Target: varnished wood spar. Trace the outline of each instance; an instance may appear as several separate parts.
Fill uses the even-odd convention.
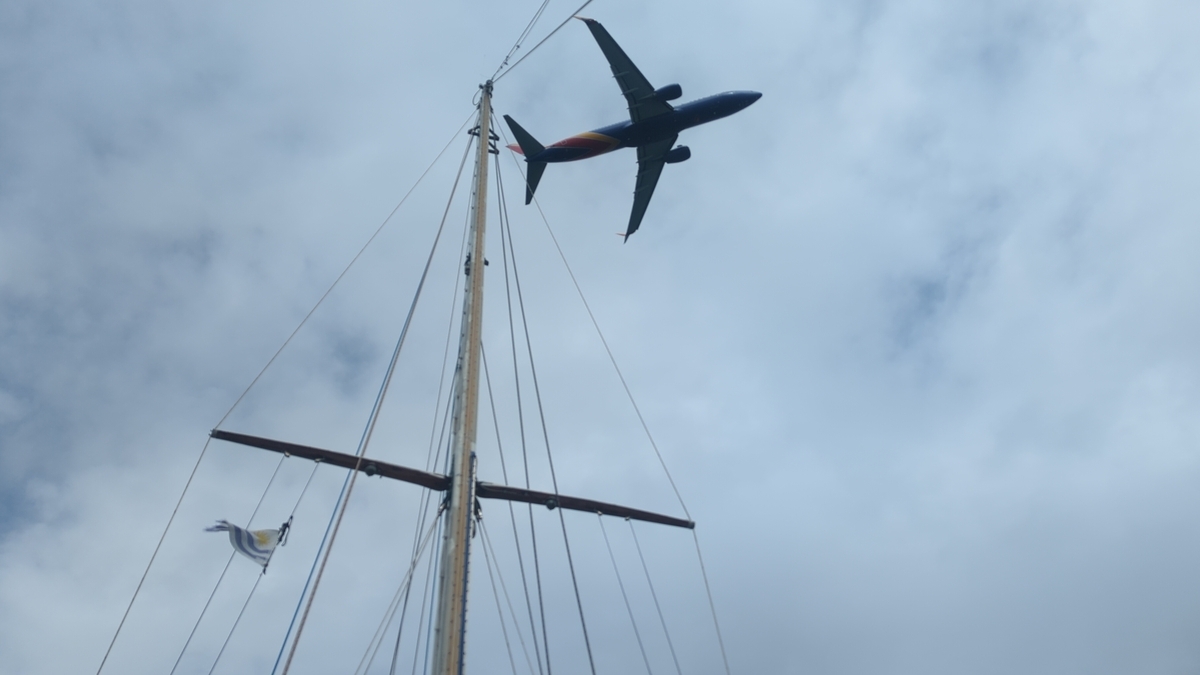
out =
[[[448,495],[443,532],[431,672],[435,675],[461,675],[464,669],[467,592],[473,508],[475,504],[475,449],[477,432],[485,258],[485,241],[491,110],[492,82],[481,85],[476,161],[465,272],[468,277],[465,284],[461,330],[455,382],[449,470],[451,483]]]
[[[476,485],[476,497],[487,499],[496,499],[544,505],[552,509],[556,507],[566,509],[632,519],[690,529],[694,529],[695,525],[692,521],[592,500],[501,485],[497,485],[479,481]]]
[[[361,464],[356,456],[308,446],[244,434],[213,429],[212,438],[318,461],[335,466],[362,471],[369,476],[377,475],[418,485],[438,491],[446,491],[450,485],[450,479],[444,476],[367,458],[362,459]],[[693,521],[593,500],[477,481],[475,485],[475,496],[479,498],[512,501],[631,519],[690,529],[694,528]]]
[[[357,468],[369,476],[377,475],[419,485],[433,490],[446,491],[451,483],[448,477],[371,459],[362,458],[361,465],[357,456],[282,441],[214,429],[210,434],[212,438],[318,461],[335,466],[351,469]]]

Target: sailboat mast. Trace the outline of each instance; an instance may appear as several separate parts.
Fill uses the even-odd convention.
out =
[[[450,462],[451,485],[448,494],[440,565],[433,662],[433,675],[461,675],[464,666],[467,589],[472,517],[475,500],[475,457],[481,349],[487,185],[490,144],[490,129],[492,81],[482,85],[479,107],[478,145],[467,254],[464,268],[467,278],[455,380]]]

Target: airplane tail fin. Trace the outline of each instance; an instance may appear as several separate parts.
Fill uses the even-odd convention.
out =
[[[543,146],[509,116],[504,114],[505,120],[516,138],[519,147],[527,162],[527,190],[525,203],[529,204],[546,167],[546,162],[532,162],[528,160],[544,150]]]

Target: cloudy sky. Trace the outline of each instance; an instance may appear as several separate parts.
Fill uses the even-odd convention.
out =
[[[584,13],[603,22],[653,84],[681,83],[686,99],[737,88],[765,94],[739,115],[683,134],[693,159],[666,169],[642,229],[622,246],[636,164],[630,150],[547,170],[539,201],[695,521],[733,673],[1192,673],[1200,670],[1200,267],[1192,262],[1200,246],[1200,8],[1189,2],[1060,0],[704,3],[597,0]],[[87,672],[97,669],[208,436],[281,344],[448,142],[449,150],[221,428],[354,451],[457,174],[478,84],[491,75],[540,3],[366,3],[8,0],[0,5],[0,675]],[[552,449],[562,491],[680,514],[681,510],[536,209],[520,205],[516,166],[505,151],[500,158]],[[215,441],[209,447],[103,672],[169,673],[230,552],[222,536],[202,532],[218,517],[244,523],[280,466],[253,525],[272,528],[292,513],[313,465]],[[408,565],[421,492],[375,478],[357,487],[292,672],[354,672]],[[625,105],[590,34],[573,21],[496,85],[495,104],[545,143],[623,118]],[[466,206],[459,188],[371,455],[423,467],[430,446]],[[295,534],[263,578],[216,672],[269,673],[345,474],[321,467],[295,513]],[[650,526],[637,529],[684,673],[723,673],[691,536]],[[645,670],[596,518],[566,515],[598,673]],[[537,511],[555,673],[588,673],[556,515]],[[491,236],[486,337],[508,469],[519,453],[499,239]],[[256,577],[253,563],[235,559],[177,672],[207,673]],[[605,522],[654,673],[675,673],[625,522]],[[474,562],[469,669],[511,673],[486,565]],[[506,508],[487,503],[484,518],[510,592],[518,586]],[[523,389],[535,485],[549,489],[541,427]],[[479,448],[482,478],[502,482],[490,413]],[[578,6],[553,0],[525,50]],[[414,652],[404,642],[398,672],[409,672]],[[394,632],[371,672],[385,672]]]

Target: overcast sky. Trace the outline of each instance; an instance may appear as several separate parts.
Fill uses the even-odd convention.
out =
[[[1200,5],[1172,0],[939,2],[929,0],[714,3],[596,0],[583,14],[600,19],[655,86],[680,82],[685,100],[736,88],[765,94],[738,115],[682,134],[693,158],[666,168],[641,230],[622,246],[636,167],[633,150],[548,169],[538,193],[544,211],[695,521],[733,673],[1192,673],[1200,670],[1200,228]],[[352,452],[361,434],[462,158],[477,85],[491,75],[539,3],[9,0],[0,4],[0,675],[92,673],[100,663],[209,432],[443,147],[452,145],[335,291],[221,427]],[[522,205],[515,164],[504,149],[501,161],[551,443],[562,492],[682,513],[535,208]],[[212,442],[103,672],[169,673],[230,552],[225,539],[202,529],[220,517],[245,524],[280,460],[271,453]],[[407,567],[421,492],[414,486],[367,479],[356,489],[292,673],[353,672]],[[589,31],[573,21],[496,85],[495,105],[545,143],[622,119],[626,106]],[[371,456],[423,467],[430,442],[466,208],[460,186]],[[271,564],[216,672],[269,673],[345,473],[323,466],[296,511],[294,537]],[[637,529],[685,673],[724,673],[690,535],[642,525]],[[599,674],[645,671],[595,517],[565,516]],[[588,673],[556,513],[537,512],[555,673]],[[485,339],[510,473],[518,451],[503,275],[494,213]],[[252,562],[235,559],[178,672],[206,674],[256,577]],[[654,673],[675,673],[625,522],[605,521]],[[475,556],[469,629],[469,671],[511,673],[485,563]],[[291,513],[313,465],[287,459],[252,524],[274,528]],[[516,592],[507,508],[488,502],[484,514],[509,591]],[[535,487],[550,489],[537,415],[526,409]],[[480,477],[502,483],[490,412],[480,440]],[[524,51],[578,6],[553,0]],[[393,633],[371,672],[385,672]]]

